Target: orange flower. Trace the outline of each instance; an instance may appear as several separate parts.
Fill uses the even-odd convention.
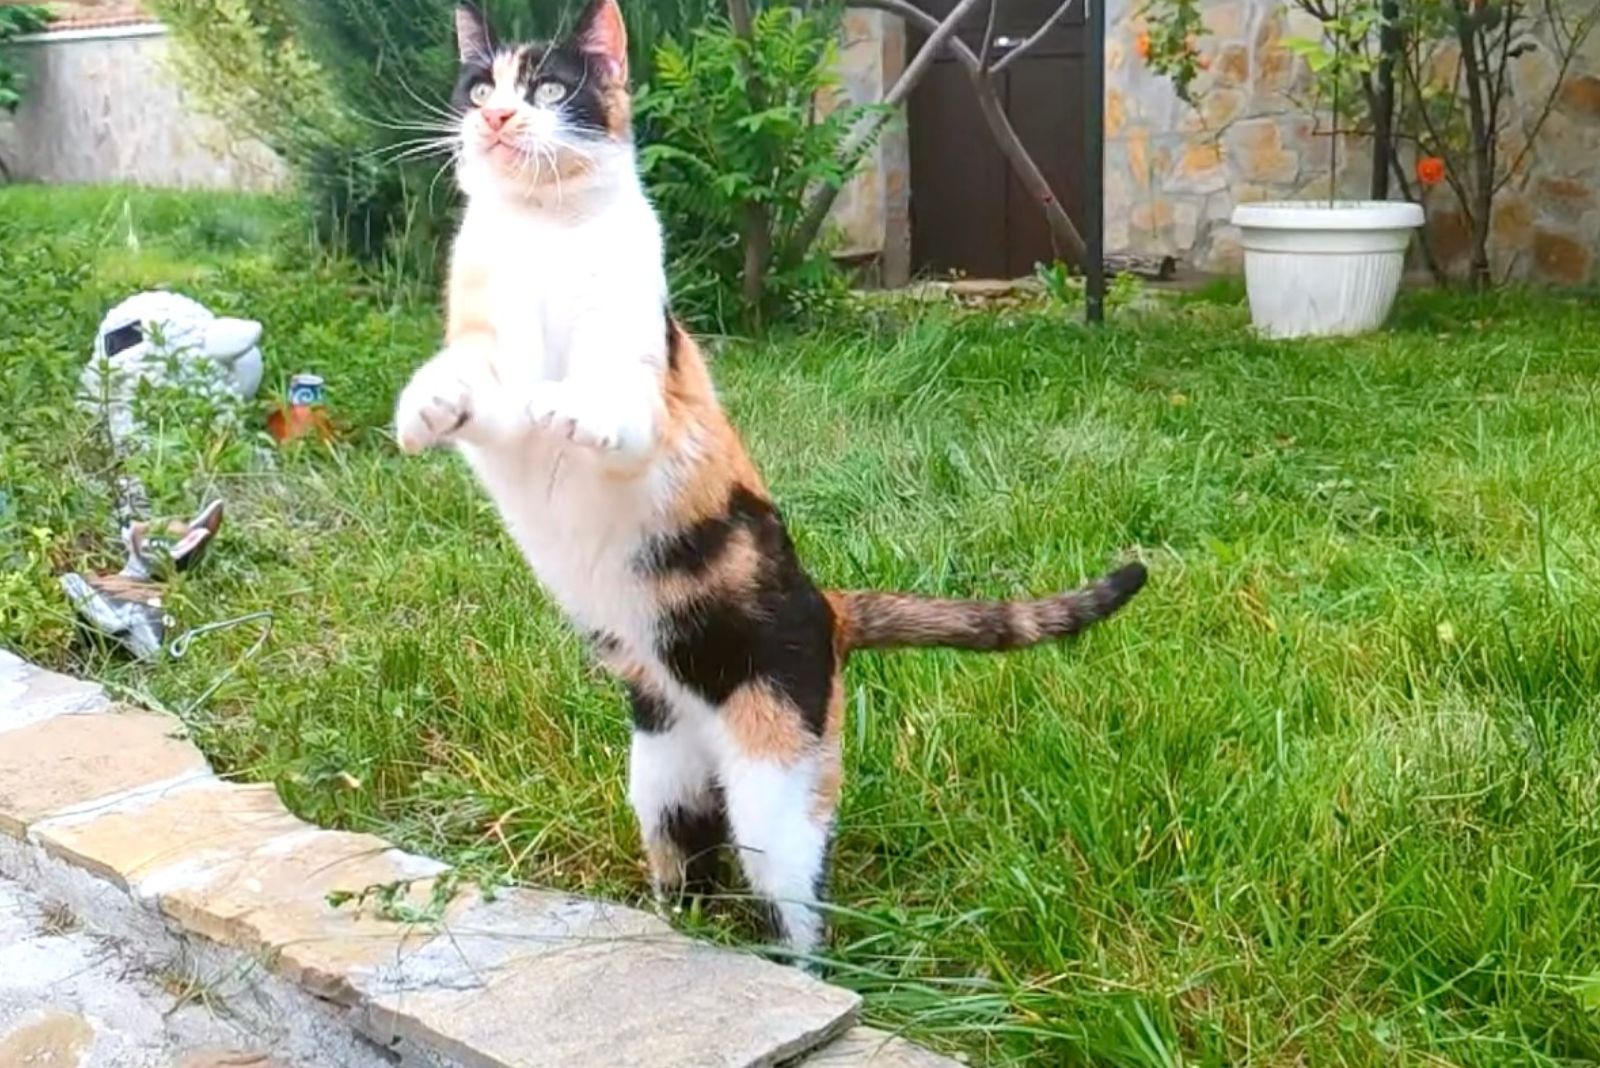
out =
[[[1418,160],[1416,166],[1417,179],[1425,186],[1434,186],[1445,178],[1445,165],[1443,160],[1436,156],[1425,156]]]
[[[1148,60],[1150,55],[1150,38],[1148,32],[1142,32],[1137,37],[1135,43],[1135,50],[1141,59]]]

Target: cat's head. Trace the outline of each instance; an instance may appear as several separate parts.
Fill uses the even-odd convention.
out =
[[[455,22],[461,68],[453,100],[461,113],[459,178],[467,191],[538,192],[579,181],[598,170],[621,163],[631,168],[631,126],[626,33],[617,0],[590,0],[571,34],[561,41],[497,44],[479,7],[464,2],[455,9]]]

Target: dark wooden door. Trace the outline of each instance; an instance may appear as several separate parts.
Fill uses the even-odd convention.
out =
[[[913,270],[941,273],[957,270],[977,277],[1014,277],[1031,274],[1036,263],[1057,259],[1042,209],[1015,179],[988,130],[963,67],[953,57],[941,56],[934,63],[909,101]],[[1051,32],[999,76],[999,89],[1009,119],[1075,222],[1082,228],[1082,149],[1085,133],[1082,93],[1085,47],[1085,6],[1081,1]],[[1033,33],[1056,7],[1060,0],[992,0],[1000,5],[995,38],[1019,41]],[[979,50],[987,14],[980,9],[957,31],[971,49]],[[956,0],[917,0],[935,18],[948,14]],[[927,35],[908,32],[908,55],[921,47]]]

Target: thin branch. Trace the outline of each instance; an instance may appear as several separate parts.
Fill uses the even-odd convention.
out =
[[[1579,27],[1568,34],[1566,43],[1559,46],[1560,63],[1551,87],[1531,128],[1527,130],[1522,145],[1514,159],[1495,186],[1496,194],[1509,182],[1521,166],[1554,109],[1568,72],[1581,47],[1600,19],[1600,4],[1596,4],[1587,18],[1580,20]],[[1558,18],[1565,28],[1564,14],[1554,14],[1552,21],[1552,36],[1559,39],[1560,31],[1554,29],[1554,23]],[[1558,5],[1551,4],[1548,9],[1553,13],[1558,12]]]
[[[947,46],[966,70],[980,107],[995,143],[1009,163],[1016,177],[1041,206],[1051,230],[1053,244],[1066,246],[1067,255],[1081,268],[1086,252],[1083,239],[1056,197],[1047,180],[1023,144],[998,101],[989,78],[978,64],[976,55],[956,36],[947,41]],[[849,0],[850,6],[887,11],[900,16],[930,33],[938,29],[939,22],[907,0]]]
[[[1035,45],[1052,29],[1059,23],[1078,0],[1065,0],[1034,33],[997,60],[987,71],[991,74],[999,74]]]
[[[991,52],[997,15],[1002,0],[990,0],[988,9],[986,25],[982,42],[982,47],[978,57],[978,64],[981,69],[987,69]]]
[[[961,0],[930,35],[883,99],[883,112],[865,116],[857,123],[840,149],[840,156],[848,171],[852,170],[860,153],[873,142],[889,119],[891,110],[900,106],[924,76],[968,12],[983,0]],[[786,263],[798,262],[813,244],[842,188],[842,184],[825,183],[816,191],[791,236],[782,257]],[[999,0],[991,0],[991,16]]]

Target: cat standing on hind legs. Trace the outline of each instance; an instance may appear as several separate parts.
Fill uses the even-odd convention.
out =
[[[1015,602],[943,600],[876,592],[822,592],[807,575],[763,483],[719,405],[700,350],[669,315],[659,223],[639,183],[631,136],[625,32],[616,0],[591,0],[570,39],[497,45],[476,8],[458,7],[460,181],[468,206],[452,250],[445,347],[416,372],[397,402],[396,437],[407,452],[448,444],[469,463],[541,583],[628,689],[634,725],[627,792],[638,819],[654,890],[663,897],[710,880],[723,845],[731,846],[753,891],[769,904],[777,935],[800,957],[816,951],[824,930],[818,904],[841,779],[842,667],[851,650],[934,645],[999,651],[1070,635],[1116,611],[1143,586],[1145,569],[1133,563],[1068,594]]]

